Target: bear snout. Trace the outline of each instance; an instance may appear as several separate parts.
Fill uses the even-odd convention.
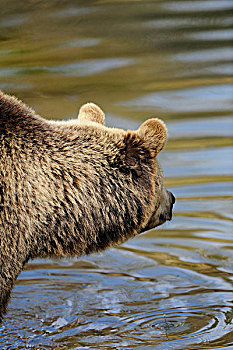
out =
[[[169,200],[170,204],[169,202],[170,207],[169,208],[165,214],[164,221],[171,221],[172,217],[172,214],[173,206],[175,202],[175,196],[169,191],[167,191],[167,192],[169,196]]]
[[[152,214],[146,226],[142,229],[140,233],[141,233],[154,228],[160,225],[161,225],[167,221],[171,221],[172,220],[172,216],[173,206],[175,202],[175,196],[169,191],[165,189],[167,188],[163,188],[160,199],[160,203],[159,207],[156,208]]]
[[[168,191],[169,194],[171,199],[172,206],[173,206],[176,200],[174,194],[173,196],[172,192]]]

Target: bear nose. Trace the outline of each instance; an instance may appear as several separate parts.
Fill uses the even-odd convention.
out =
[[[172,206],[175,202],[175,196],[170,192],[169,192],[172,204]]]
[[[174,195],[171,193],[172,203],[173,204],[174,204],[176,200]]]

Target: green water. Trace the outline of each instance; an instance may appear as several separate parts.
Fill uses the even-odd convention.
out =
[[[134,349],[138,350],[197,349],[233,349],[233,175],[232,63],[233,54],[232,45],[233,34],[231,13],[233,5],[231,0],[158,1],[83,1],[42,1],[30,0],[25,2],[0,0],[0,90],[15,95],[31,106],[44,117],[58,119],[74,117],[82,103],[93,101],[105,109],[107,125],[133,129],[150,116],[158,116],[166,122],[169,132],[169,140],[165,149],[160,155],[167,186],[177,197],[173,221],[137,237],[118,247],[97,255],[79,258],[55,260],[35,260],[30,262],[20,276],[14,289],[7,316],[0,328],[0,349]]]

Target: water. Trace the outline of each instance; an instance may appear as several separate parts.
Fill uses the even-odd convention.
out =
[[[0,349],[141,349],[233,349],[233,226],[232,222],[233,174],[232,138],[233,130],[232,107],[232,80],[233,66],[231,0],[169,1],[106,1],[29,1],[22,3],[14,0],[0,1],[0,88],[6,92],[17,95],[45,117],[58,119],[76,116],[80,104],[90,101],[100,104],[107,114],[107,125],[134,129],[144,120],[155,115],[165,119],[169,130],[169,139],[165,151],[160,155],[167,186],[177,197],[173,221],[103,253],[80,258],[30,261],[20,276],[14,289],[8,313],[0,329]]]

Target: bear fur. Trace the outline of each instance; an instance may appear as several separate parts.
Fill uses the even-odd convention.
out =
[[[162,173],[155,156],[163,149],[167,136],[167,130],[163,122],[158,119],[150,119],[145,122],[135,131],[128,131],[104,126],[104,114],[100,108],[91,102],[80,109],[78,120],[62,121],[51,121],[44,119],[16,98],[3,94],[0,90],[0,320],[5,313],[11,290],[17,277],[27,261],[36,257],[68,256],[86,254],[103,250],[113,245],[118,244],[139,233],[159,225],[171,219],[174,196],[164,188]]]

